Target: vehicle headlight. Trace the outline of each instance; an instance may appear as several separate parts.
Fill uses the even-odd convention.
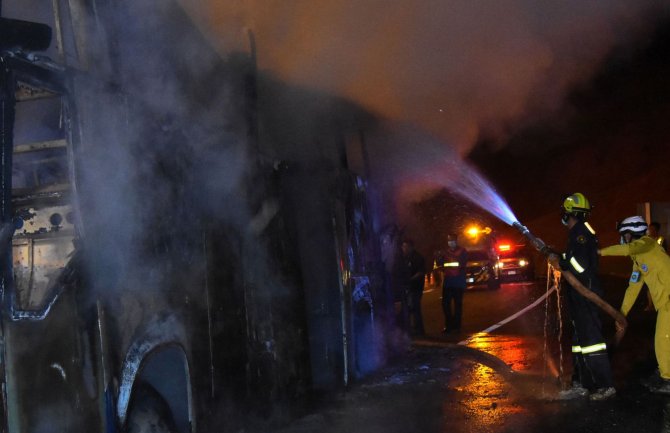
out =
[[[519,266],[524,267],[528,265],[528,262],[524,259],[520,259],[519,262]]]

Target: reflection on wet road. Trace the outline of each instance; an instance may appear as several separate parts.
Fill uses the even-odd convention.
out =
[[[499,427],[506,424],[511,415],[520,415],[526,413],[527,409],[516,403],[510,398],[510,394],[513,390],[503,377],[490,367],[482,364],[473,364],[467,374],[468,379],[464,385],[454,387],[461,395],[459,400],[460,408],[467,423],[469,432],[491,432],[498,431]],[[448,426],[452,428],[443,431],[453,431],[453,426]],[[462,430],[462,426],[457,430]]]
[[[487,353],[500,359],[514,371],[537,376],[545,376],[552,382],[558,379],[565,356],[558,339],[562,328],[558,307],[558,294],[547,289],[543,283],[512,283],[503,285],[497,290],[468,291],[464,298],[463,333],[445,335],[440,333],[443,317],[441,306],[441,294],[437,290],[425,293],[423,305],[425,309],[426,327],[430,337],[441,339],[450,343],[458,343]],[[492,330],[488,333],[479,332],[483,330]]]
[[[561,358],[569,358],[569,352],[562,351],[558,343],[562,329],[556,322],[556,308],[551,309],[551,302],[540,305],[491,333],[479,333],[524,308],[545,293],[544,288],[531,284],[507,284],[494,291],[468,292],[465,296],[463,333],[445,335],[440,332],[443,324],[438,290],[427,291],[424,295],[427,337],[413,340],[412,349],[402,354],[388,370],[377,373],[323,408],[286,428],[282,433],[359,433],[405,433],[410,432],[433,433],[535,433],[595,432],[622,433],[637,431],[670,433],[670,399],[648,393],[639,383],[639,371],[646,371],[646,361],[654,352],[649,346],[652,332],[632,334],[636,328],[631,329],[627,339],[614,353],[613,364],[617,369],[617,397],[604,402],[592,402],[587,399],[567,402],[553,400],[559,388]],[[635,325],[642,330],[652,325],[638,319]],[[570,369],[565,369],[563,375],[569,375]]]
[[[495,335],[482,333],[474,335],[468,342],[466,346],[483,351],[499,358],[510,367],[513,371],[526,371],[537,367],[538,357],[542,356],[541,350],[543,343],[536,338],[523,337],[516,335]]]

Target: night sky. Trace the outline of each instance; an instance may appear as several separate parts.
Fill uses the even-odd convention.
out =
[[[593,79],[573,88],[568,95],[564,109],[542,122],[530,124],[513,135],[499,149],[494,141],[481,140],[469,155],[505,197],[521,219],[541,230],[551,231],[551,221],[558,222],[558,209],[563,195],[578,191],[587,195],[594,205],[593,220],[600,229],[602,240],[615,241],[614,222],[636,213],[636,204],[641,202],[670,201],[670,59],[670,19],[661,20],[654,32],[634,49],[614,49]]]

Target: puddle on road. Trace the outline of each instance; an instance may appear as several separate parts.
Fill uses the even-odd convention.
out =
[[[460,411],[446,403],[444,409],[445,427],[454,427],[448,419],[450,414],[461,412],[471,426],[466,430],[475,432],[500,431],[500,426],[523,425],[529,419],[535,417],[532,413],[534,404],[550,399],[558,390],[558,370],[551,356],[547,356],[542,338],[525,336],[478,334],[469,339],[466,347],[482,352],[498,359],[501,363],[474,362],[453,389],[459,393]],[[510,370],[504,371],[506,365]],[[533,401],[537,403],[528,404]]]
[[[481,359],[471,358],[472,363],[464,369],[463,373],[451,386],[458,396],[446,400],[443,409],[444,432],[485,432],[518,431],[528,431],[525,427],[536,420],[538,405],[556,390],[555,383],[556,379],[544,364],[542,339],[524,336],[479,334],[472,337],[466,346],[485,354]]]
[[[497,335],[485,334],[483,333],[472,336],[469,340],[467,346],[487,353],[500,359],[514,371],[520,372],[533,371],[538,369],[542,370],[542,356],[543,344],[541,340],[527,336]]]
[[[532,376],[540,383],[551,392],[553,387],[558,386],[562,375],[561,362],[565,362],[558,347],[558,343],[549,344],[541,338],[529,336],[507,335],[494,335],[482,333],[473,335],[468,341],[467,347],[481,351],[497,358],[509,367],[518,376]]]
[[[454,388],[460,395],[457,401],[460,407],[454,409],[452,400],[448,401],[443,409],[445,425],[444,431],[454,431],[455,421],[458,425],[457,431],[463,431],[463,427],[467,426],[467,431],[478,432],[488,432],[499,431],[501,426],[506,425],[513,416],[523,416],[528,414],[528,409],[515,402],[511,397],[512,387],[503,377],[492,368],[481,364],[473,364],[465,384]],[[455,413],[460,415],[464,418],[460,420],[454,418]]]

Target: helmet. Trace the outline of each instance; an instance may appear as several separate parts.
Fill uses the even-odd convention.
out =
[[[573,216],[583,221],[585,221],[591,210],[591,206],[587,198],[582,193],[574,193],[566,198],[563,203],[562,208],[563,212],[561,218],[562,225],[568,226],[569,222],[569,217]]]
[[[585,216],[589,214],[591,210],[591,206],[589,200],[581,193],[574,193],[566,198],[563,203],[563,207],[564,211],[568,214]]]
[[[631,233],[634,237],[639,237],[645,234],[647,230],[648,226],[646,222],[643,217],[639,216],[632,216],[625,219],[617,225],[618,232],[622,235],[626,233]]]

